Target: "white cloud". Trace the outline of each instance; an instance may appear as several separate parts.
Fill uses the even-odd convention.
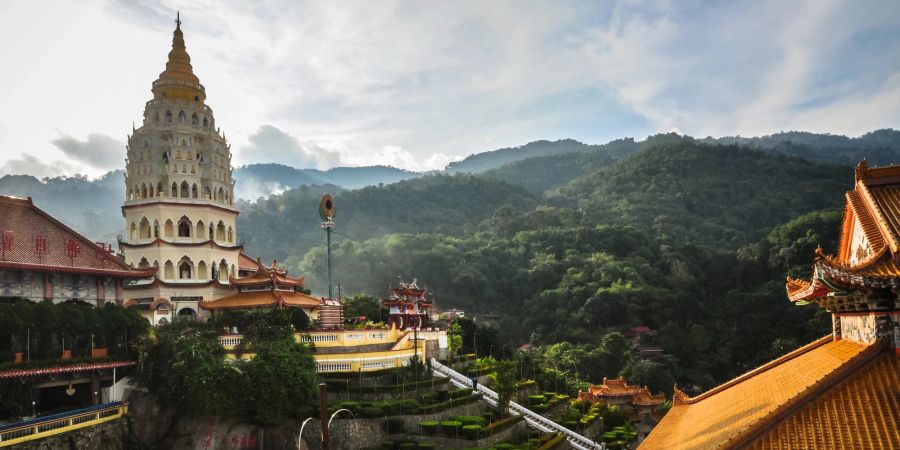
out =
[[[71,159],[98,169],[109,170],[121,167],[125,152],[125,143],[99,133],[91,133],[84,142],[64,133],[50,142]]]
[[[0,176],[11,175],[31,175],[38,178],[53,177],[78,174],[82,172],[81,167],[68,162],[59,160],[46,162],[42,159],[30,154],[23,153],[17,158],[7,159],[0,168]]]
[[[896,106],[896,75],[900,70],[900,2],[885,0],[859,5],[848,0],[706,2],[698,0],[670,2],[486,2],[471,0],[448,2],[279,2],[110,0],[106,2],[58,3],[52,9],[33,2],[0,2],[0,41],[21,43],[0,47],[0,60],[21,62],[15,70],[0,71],[0,84],[6,87],[0,118],[0,165],[24,150],[42,161],[67,161],[59,170],[82,170],[96,176],[108,167],[123,167],[122,157],[87,153],[92,134],[123,140],[139,120],[152,82],[163,68],[168,53],[175,9],[181,9],[187,47],[219,124],[236,150],[236,163],[278,161],[302,167],[383,164],[418,170],[433,169],[458,156],[542,139],[574,138],[593,143],[629,135],[638,137],[675,127],[694,135],[755,135],[797,128],[855,135],[900,122],[900,110]],[[62,148],[49,143],[58,137],[57,129],[87,139]]]

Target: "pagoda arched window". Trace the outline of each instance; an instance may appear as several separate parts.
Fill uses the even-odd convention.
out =
[[[208,120],[205,116],[203,119],[203,126],[204,128],[208,127]]]
[[[133,222],[132,222],[130,227],[129,236],[129,240],[134,241],[137,237],[137,225]]]
[[[228,280],[228,265],[224,259],[222,259],[219,265],[219,279],[220,281],[224,281]]]
[[[197,279],[201,280],[205,280],[209,279],[209,276],[207,266],[205,262],[204,261],[200,261],[197,266]]]
[[[214,226],[211,222],[209,225],[208,239],[214,239]]]
[[[232,243],[234,242],[233,233],[232,227],[229,226],[227,230],[227,242]]]
[[[190,168],[190,172],[191,174],[195,174],[196,173],[195,168],[195,166],[191,165]],[[197,198],[197,195],[193,195],[193,197]]]
[[[138,268],[141,269],[147,269],[151,266],[150,265],[149,261],[144,257],[142,257],[139,262],[138,264]]]
[[[191,273],[192,275],[192,267],[189,259],[184,259],[179,265],[179,279],[192,279]]]
[[[199,125],[199,119],[196,113],[194,113],[193,115],[192,113],[191,121],[192,125]]]
[[[178,237],[191,237],[191,225],[190,221],[186,217],[182,217],[179,221],[178,226]]]
[[[159,224],[157,220],[154,220],[153,227],[153,238],[158,238],[159,236]]]
[[[154,191],[154,187],[151,182],[151,184],[149,184],[149,197],[151,198],[155,197]]]
[[[190,193],[190,187],[186,181],[182,181],[180,188],[181,197],[184,198],[188,198]]]
[[[162,182],[159,182],[157,185],[157,196],[161,197],[162,196],[164,195]]]
[[[172,123],[172,119],[173,117],[171,111],[166,111],[165,116],[165,121],[167,124],[171,124]]]
[[[224,197],[224,190],[220,187],[218,190],[217,201],[223,201]]]
[[[197,222],[195,229],[196,229],[195,233],[195,237],[198,239],[206,239],[206,228],[204,222],[201,220]]]
[[[198,198],[198,188],[196,184],[193,184],[191,188],[191,197],[194,198]],[[193,166],[192,168],[192,174],[193,172]]]
[[[151,232],[150,223],[148,219],[144,216],[139,223],[139,239],[149,239],[151,236]]]
[[[223,222],[219,220],[218,226],[217,224],[215,239],[219,241],[224,241],[226,238],[226,228]]]
[[[176,182],[173,182],[171,186],[171,190],[170,195],[173,197],[178,197],[178,186]]]
[[[146,184],[143,184],[142,182],[141,189],[141,198],[147,198],[147,193],[148,195]]]
[[[164,233],[165,237],[170,237],[168,238],[174,237],[174,225],[171,219],[170,219],[165,222],[164,229]]]
[[[206,186],[203,188],[204,196],[203,198],[209,200],[211,199],[211,191],[209,187],[207,186]]]
[[[186,123],[187,119],[187,117],[184,111],[180,111],[178,117],[179,123]]]
[[[164,268],[163,273],[164,279],[173,279],[175,278],[174,271],[174,266],[172,262],[170,261],[166,261],[164,265]]]

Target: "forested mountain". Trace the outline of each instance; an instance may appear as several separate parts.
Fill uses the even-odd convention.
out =
[[[236,193],[238,197],[251,201],[270,194],[301,186],[322,185],[330,184],[340,186],[346,189],[354,189],[382,184],[388,184],[420,176],[420,173],[413,172],[386,166],[350,167],[338,167],[323,171],[315,169],[301,169],[279,164],[253,164],[239,167],[235,169]]]
[[[821,134],[791,131],[760,137],[727,137],[702,139],[703,143],[738,144],[762,149],[771,152],[801,157],[813,161],[844,164],[855,164],[866,157],[870,163],[877,165],[890,164],[900,160],[900,132],[892,129],[882,129],[867,133],[857,138],[852,138],[841,135]]]
[[[554,141],[535,141],[518,147],[506,148],[473,154],[460,161],[449,163],[445,170],[448,173],[479,173],[511,163],[533,157],[566,154],[591,150],[592,146],[570,139]]]
[[[321,230],[318,208],[321,195],[327,191],[336,196],[337,219],[337,231],[343,235],[334,236],[336,241],[360,241],[391,233],[410,233],[429,232],[456,235],[474,227],[491,216],[498,207],[506,206],[515,210],[527,210],[537,205],[536,199],[522,189],[503,182],[470,175],[426,175],[419,178],[382,186],[374,186],[346,192],[335,186],[306,186],[251,203],[242,201],[238,206],[241,211],[238,221],[239,236],[246,242],[248,253],[281,260],[293,255],[295,260],[313,247],[324,245],[324,234]]]
[[[842,194],[851,184],[852,167],[825,166],[794,158],[733,146],[707,145],[685,138],[654,145],[569,182],[537,207],[502,205],[476,195],[469,200],[491,214],[478,227],[453,236],[440,233],[390,234],[372,239],[338,242],[334,254],[335,283],[341,283],[343,293],[365,292],[379,294],[398,277],[416,278],[434,292],[440,308],[458,307],[473,313],[493,312],[504,317],[497,328],[501,342],[517,344],[533,339],[538,343],[590,344],[602,333],[643,324],[659,330],[656,343],[678,359],[668,361],[666,372],[683,386],[709,387],[791,347],[828,332],[827,318],[816,308],[793,307],[784,296],[785,275],[807,270],[817,244],[833,250],[839,225]],[[324,252],[321,243],[300,260],[290,259],[289,265],[305,275],[309,286],[320,293],[323,288]],[[615,375],[581,371],[595,377]]]

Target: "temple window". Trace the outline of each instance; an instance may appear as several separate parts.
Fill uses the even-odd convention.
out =
[[[191,266],[189,261],[183,261],[179,266],[179,279],[191,279]]]
[[[228,266],[224,259],[222,259],[219,265],[219,279],[220,281],[224,281],[228,279]]]
[[[197,278],[201,280],[205,280],[209,278],[208,272],[206,263],[204,261],[200,261],[197,267]]]
[[[141,189],[141,198],[147,198],[147,193],[148,195],[146,184],[142,184]]]
[[[172,122],[172,116],[173,118],[171,111],[167,111],[165,115],[165,121],[167,124],[171,124]]]
[[[206,239],[206,229],[205,225],[202,221],[198,221],[196,227],[195,237],[198,239]]]
[[[192,125],[198,125],[199,123],[199,119],[195,112],[191,118]],[[195,98],[196,100],[196,97]]]
[[[229,225],[227,232],[227,242],[232,243],[233,243],[233,231],[231,227]]]
[[[179,123],[186,123],[187,119],[187,117],[184,111],[180,111],[178,117]]]
[[[171,187],[171,191],[170,193],[172,197],[177,197],[178,195],[178,191],[177,193],[178,188],[177,183],[173,182]]]
[[[204,188],[204,196],[203,198],[208,200],[211,199],[211,191],[209,187],[207,186],[205,187]]]
[[[182,181],[180,188],[181,197],[184,198],[189,198],[190,191],[190,187],[186,181]],[[182,173],[186,172],[185,171],[184,166],[182,166]]]
[[[198,188],[196,184],[193,184],[191,189],[192,197],[193,198],[198,198]],[[194,173],[194,169],[192,165],[191,169],[191,173]]]
[[[204,128],[208,127],[208,120],[205,116],[203,119],[203,126]]]
[[[136,239],[137,235],[137,225],[133,222],[130,227],[129,238],[129,239],[133,241]]]
[[[147,239],[151,237],[151,232],[149,220],[145,217],[141,219],[139,227],[139,239]]]
[[[144,257],[142,257],[139,262],[138,264],[138,268],[143,269],[147,269],[151,266],[150,265],[149,261]]]
[[[161,196],[160,197],[164,195],[163,189],[163,185],[160,181],[157,185],[157,196]]]
[[[160,117],[158,112],[156,112],[155,115],[155,123],[157,123],[157,125],[160,121]]]
[[[226,237],[225,235],[226,233],[226,228],[223,222],[221,221],[217,224],[215,239],[219,241],[224,241]]]
[[[178,237],[190,237],[191,233],[191,225],[189,220],[185,216],[179,221],[178,228]]]
[[[167,279],[174,279],[174,266],[172,262],[167,260],[164,266],[164,278]]]
[[[174,225],[172,221],[173,220],[167,220],[164,226],[165,237],[174,237]]]
[[[154,191],[154,187],[151,183],[149,186],[149,196],[150,198],[155,197]]]
[[[159,225],[158,221],[154,220],[153,229],[153,236],[154,238],[158,238],[159,236]]]
[[[195,174],[196,173],[195,168],[196,167],[192,165],[190,169],[190,173],[193,174]],[[195,198],[197,197],[196,192],[194,196]]]

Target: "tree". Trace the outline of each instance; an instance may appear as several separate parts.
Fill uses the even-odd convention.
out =
[[[346,322],[352,323],[361,317],[365,317],[367,321],[378,322],[383,322],[388,315],[388,311],[375,296],[364,294],[356,294],[356,295],[343,298],[344,313]]]
[[[489,377],[492,386],[498,395],[498,406],[501,412],[504,417],[508,415],[509,404],[513,395],[516,391],[518,378],[516,371],[516,365],[514,361],[510,360],[503,360],[495,364],[495,369]]]
[[[462,348],[463,342],[462,329],[458,323],[454,322],[450,327],[447,334],[448,336],[448,343],[450,354],[454,356],[458,355]]]
[[[242,414],[251,421],[265,425],[276,425],[288,418],[299,418],[309,413],[316,398],[316,378],[315,363],[309,346],[298,343],[291,337],[255,345],[256,356],[251,360],[241,364],[240,369],[248,383],[242,395],[248,410]]]

